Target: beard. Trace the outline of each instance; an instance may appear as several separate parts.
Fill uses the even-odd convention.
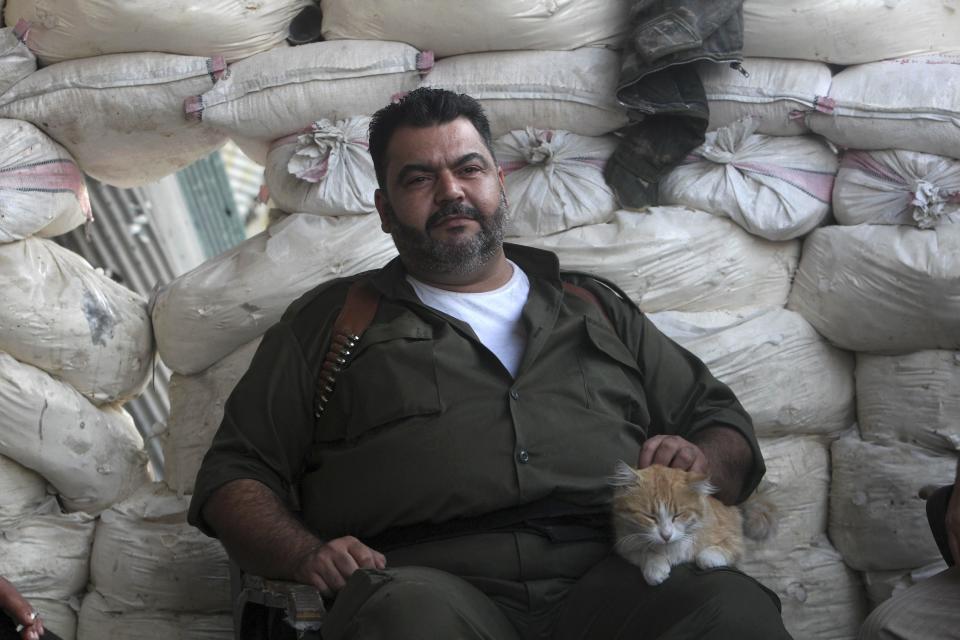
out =
[[[507,216],[506,195],[501,190],[499,206],[488,219],[478,209],[458,203],[446,204],[428,217],[423,230],[401,223],[389,202],[385,203],[385,212],[392,225],[391,234],[398,251],[408,269],[417,273],[429,273],[451,275],[465,275],[476,272],[490,261],[502,247]],[[455,216],[468,218],[477,222],[480,227],[480,231],[470,237],[438,240],[430,236],[430,230],[447,219]]]

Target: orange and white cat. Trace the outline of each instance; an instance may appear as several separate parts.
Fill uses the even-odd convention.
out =
[[[738,508],[725,505],[712,496],[717,490],[704,475],[657,465],[638,470],[620,461],[611,480],[615,492],[612,507],[616,551],[628,561],[640,567],[648,584],[658,585],[668,578],[673,566],[691,562],[704,569],[735,564],[744,552],[742,513]]]

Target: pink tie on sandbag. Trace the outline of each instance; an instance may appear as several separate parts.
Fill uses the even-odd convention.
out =
[[[0,169],[0,191],[7,190],[24,192],[63,193],[70,192],[74,194],[88,223],[93,220],[92,211],[83,175],[76,163],[68,160],[48,160]]]

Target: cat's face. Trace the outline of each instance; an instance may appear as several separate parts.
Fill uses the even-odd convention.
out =
[[[663,546],[688,540],[701,526],[706,497],[713,489],[702,475],[656,465],[638,471],[624,464],[611,481],[617,488],[613,504],[613,512],[621,542],[633,546]]]

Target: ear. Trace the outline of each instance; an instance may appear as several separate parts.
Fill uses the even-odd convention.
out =
[[[615,487],[629,487],[639,484],[640,480],[635,470],[622,460],[618,460],[613,473],[608,479],[608,485]]]
[[[386,213],[386,209],[385,205],[387,201],[386,196],[382,190],[378,188],[375,192],[375,205],[381,221],[381,228],[383,232],[389,234],[392,228],[390,224],[389,218]]]
[[[505,206],[509,208],[509,202],[508,195],[505,188],[505,174],[501,166],[498,163],[497,167],[497,171],[500,188],[503,195],[504,202]]]
[[[709,478],[701,474],[692,474],[688,482],[688,486],[695,492],[701,495],[712,495],[718,492],[719,488],[712,484],[709,480]]]

